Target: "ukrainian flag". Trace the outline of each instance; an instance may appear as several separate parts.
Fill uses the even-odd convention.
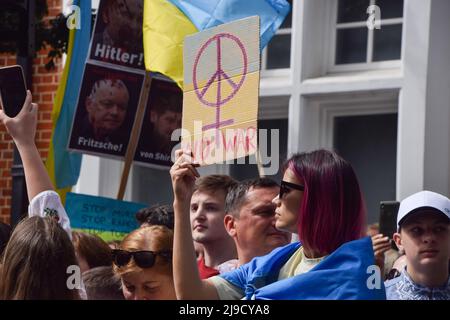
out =
[[[285,0],[154,0],[144,0],[144,20],[143,24],[145,65],[147,70],[161,73],[171,78],[182,88],[183,84],[183,41],[186,36],[221,24],[256,15],[260,16],[260,24],[261,50],[265,47],[280,26],[290,10],[290,4]]]
[[[75,185],[78,179],[81,165],[81,155],[67,152],[67,143],[69,138],[72,121],[76,106],[80,87],[82,79],[83,67],[85,63],[88,52],[91,33],[91,0],[74,0],[73,5],[80,7],[80,15],[74,18],[81,19],[80,23],[81,29],[71,29],[69,35],[69,40],[65,65],[60,83],[55,97],[52,115],[53,128],[48,157],[46,163],[46,167],[50,177],[57,191],[61,197],[64,203],[66,193],[70,191],[73,185]]]

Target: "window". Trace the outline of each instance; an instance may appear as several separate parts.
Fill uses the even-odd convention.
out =
[[[333,25],[334,42],[331,59],[331,71],[344,71],[354,69],[366,69],[376,67],[393,67],[398,66],[398,62],[401,58],[401,44],[403,20],[403,12],[404,0],[337,0],[334,10],[336,19]],[[380,27],[368,28],[369,17],[368,8],[374,5],[379,8],[379,14]]]
[[[390,201],[396,199],[396,165],[397,143],[397,113],[392,114],[384,114],[339,116],[334,118],[334,138],[333,145],[335,150],[345,159],[350,162],[354,169],[358,178],[368,212],[368,223],[378,222],[379,214],[380,201]]]
[[[287,0],[291,5],[291,11],[285,19],[282,24],[265,49],[264,49],[262,57],[262,65],[261,69],[267,71],[267,70],[284,69],[289,69],[290,67],[291,34],[292,22],[292,8],[293,0]],[[273,72],[269,72],[268,74],[273,74]]]

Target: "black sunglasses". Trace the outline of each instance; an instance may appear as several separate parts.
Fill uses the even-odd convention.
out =
[[[285,181],[281,181],[280,185],[279,198],[282,199],[284,194],[289,192],[292,188],[293,189],[301,191],[304,191],[304,185],[300,185],[291,183]]]
[[[130,261],[133,256],[134,261],[138,267],[143,268],[151,268],[155,263],[157,255],[161,256],[167,260],[170,261],[172,257],[172,252],[170,251],[152,252],[154,251],[129,251],[118,249],[114,249],[112,252],[112,256],[113,262],[116,266],[121,267],[127,265]]]

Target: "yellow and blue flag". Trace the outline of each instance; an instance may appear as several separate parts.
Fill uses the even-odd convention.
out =
[[[147,70],[164,74],[176,82],[182,89],[183,77],[183,42],[185,36],[198,32],[198,30],[192,22],[175,6],[167,0],[145,0],[143,17],[144,57],[145,65]]]
[[[260,25],[261,49],[262,51],[276,32],[291,9],[290,4],[284,0],[217,0],[213,1],[209,0],[167,0],[179,8],[192,22],[196,26],[198,30],[203,30],[236,20],[256,15],[260,16]]]
[[[91,0],[74,0],[73,5],[80,7],[80,14],[76,18],[80,19],[80,29],[70,29],[68,48],[66,61],[61,80],[55,97],[52,115],[53,128],[48,157],[46,163],[47,170],[57,191],[64,201],[66,193],[70,191],[73,185],[75,185],[79,176],[81,164],[81,155],[67,152],[67,144],[69,137],[74,113],[76,108],[79,91],[82,79],[83,68],[88,52],[91,33]]]
[[[174,80],[183,89],[183,41],[186,36],[221,24],[256,15],[260,17],[261,50],[265,47],[280,26],[290,10],[290,4],[285,0],[166,0],[144,0],[144,20],[143,24],[145,65],[147,70],[164,74]]]

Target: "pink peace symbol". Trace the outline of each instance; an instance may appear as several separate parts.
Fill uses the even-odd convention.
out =
[[[201,48],[196,56],[193,71],[193,83],[196,94],[199,100],[205,105],[218,108],[233,98],[240,89],[245,79],[247,71],[247,54],[244,46],[240,40],[234,35],[226,33],[220,33],[210,38]],[[243,72],[240,81],[236,83],[222,70],[222,62],[221,55],[222,57],[221,41],[224,39],[228,39],[234,42],[241,51],[243,63]],[[197,68],[201,57],[208,46],[213,45],[213,42],[216,42],[217,62],[217,69],[207,82],[204,88],[199,88],[197,80]],[[218,82],[216,101],[214,102],[206,100],[204,96],[211,86],[214,81]],[[233,88],[232,92],[225,97],[221,97],[221,89],[222,81],[220,80],[227,80],[227,83]]]

